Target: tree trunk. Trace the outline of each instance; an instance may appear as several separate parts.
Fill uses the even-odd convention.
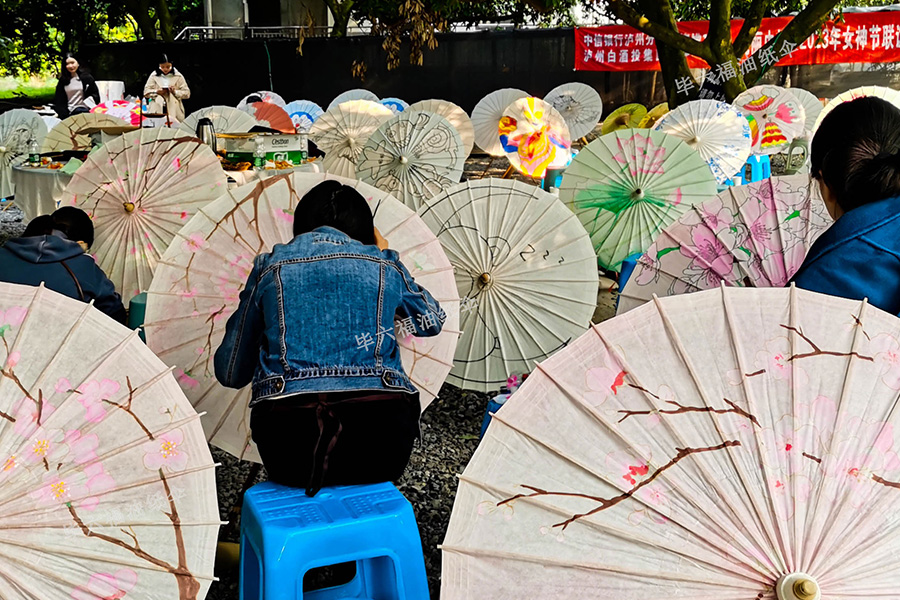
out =
[[[150,15],[149,0],[125,0],[124,4],[128,13],[132,15],[136,22],[140,31],[140,36],[142,40],[157,41],[156,28],[156,22]]]
[[[353,0],[326,0],[326,5],[329,9],[335,21],[331,33],[332,37],[346,37],[349,22],[353,5]]]
[[[666,45],[657,40],[656,42],[668,106],[670,110],[697,97],[699,90],[698,82],[694,79],[688,66],[684,52]],[[689,82],[690,88],[687,94],[683,91],[679,92],[679,82]]]
[[[160,34],[163,40],[167,42],[174,42],[174,31],[173,33],[174,20],[168,8],[166,0],[157,0],[157,10],[156,12],[159,19]]]

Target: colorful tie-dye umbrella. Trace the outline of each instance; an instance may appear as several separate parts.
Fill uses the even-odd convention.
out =
[[[123,100],[112,100],[95,106],[89,111],[92,113],[101,114],[120,119],[133,126],[141,126],[142,122],[142,112],[140,104]]]
[[[377,103],[379,103],[379,97],[371,91],[360,88],[349,90],[344,92],[335,97],[326,109],[326,111],[336,107],[345,102],[359,100],[365,100]]]
[[[92,218],[95,226],[95,241],[90,251],[116,287],[126,304],[134,296],[148,289],[156,264],[177,233],[194,213],[207,203],[221,195],[227,186],[227,180],[218,158],[207,145],[177,129],[162,128],[133,131],[113,139],[91,155],[77,171],[60,199],[60,206],[73,205],[85,210]]]
[[[121,119],[104,114],[90,113],[84,113],[71,116],[61,121],[50,130],[44,140],[40,152],[61,152],[67,150],[91,150],[92,142],[90,135],[78,133],[82,130],[92,127],[108,127],[127,126],[126,122]]]
[[[499,124],[498,131],[501,144],[511,164],[523,174],[537,178],[542,178],[548,168],[555,167],[561,168],[567,166],[571,159],[571,138],[565,120],[553,106],[539,98],[527,97],[516,101],[505,110]]]
[[[614,131],[631,128],[638,128],[641,123],[648,112],[646,107],[640,104],[632,103],[620,107],[614,111],[604,119],[601,129],[601,134],[605,135]]]
[[[308,133],[313,124],[324,112],[322,108],[317,104],[308,100],[291,101],[285,108],[294,125],[296,133]]]
[[[900,413],[896,410],[900,382],[900,319],[860,302],[794,289],[721,289],[662,299],[600,324],[539,366],[496,414],[460,481],[442,552],[441,600],[532,598],[567,600],[578,598],[728,600],[835,600],[895,598],[900,587],[897,504],[900,499]]]
[[[499,390],[511,373],[531,372],[538,363],[585,331],[596,308],[598,285],[598,275],[592,246],[584,229],[575,216],[553,195],[535,186],[516,181],[493,178],[469,181],[450,188],[429,201],[418,213],[439,239],[453,265],[461,300],[460,315],[463,334],[457,347],[454,365],[448,380],[459,387],[487,392]]]
[[[582,149],[564,173],[559,196],[575,212],[590,234],[601,266],[609,270],[618,271],[623,260],[634,253],[646,251],[662,230],[686,212],[691,205],[710,199],[716,195],[716,182],[706,162],[692,149],[678,138],[655,131],[640,129],[625,129],[602,136]]]
[[[742,169],[750,155],[752,142],[749,124],[740,111],[729,104],[712,100],[695,100],[679,106],[658,121],[654,129],[681,139],[700,154],[707,162],[717,181],[723,184],[732,179]]]
[[[478,102],[471,113],[471,120],[474,130],[476,144],[484,151],[494,157],[500,157],[506,154],[499,139],[498,126],[505,110],[514,102],[529,95],[521,90],[510,88],[505,88],[490,93]]]
[[[212,357],[223,337],[227,319],[238,307],[238,294],[246,284],[255,256],[292,239],[293,210],[306,192],[328,178],[356,188],[367,198],[374,213],[375,223],[416,280],[434,295],[448,315],[441,334],[430,338],[413,338],[407,325],[401,322],[381,334],[397,338],[405,371],[419,391],[423,410],[435,397],[450,370],[459,334],[459,300],[452,268],[438,240],[416,214],[389,194],[357,181],[321,174],[296,173],[257,181],[230,191],[202,209],[179,233],[161,261],[148,295],[145,330],[150,347],[167,363],[177,366],[176,375],[186,394],[197,409],[208,413],[203,424],[210,443],[244,460],[261,461],[250,439],[249,420],[250,387],[235,391],[222,387],[215,379]],[[360,331],[349,343],[374,344]]]
[[[5,568],[0,581],[0,596],[6,600],[85,600],[147,598],[197,600],[205,597],[213,579],[213,563],[220,522],[217,504],[214,464],[200,424],[200,418],[178,387],[170,369],[143,344],[135,332],[117,323],[92,306],[43,288],[2,283],[0,289],[0,499]]]
[[[259,125],[284,133],[288,134],[296,132],[293,121],[284,108],[271,103],[259,102],[246,104],[241,110],[252,116],[256,120]]]
[[[367,100],[350,100],[327,110],[313,125],[308,134],[320,150],[325,151],[325,156],[322,160],[322,166],[326,172],[339,176],[351,178],[355,177],[358,160],[370,136],[385,122],[394,115],[390,110],[379,103]]]
[[[783,287],[800,267],[814,241],[830,226],[832,221],[819,194],[819,184],[804,174],[762,180],[745,186],[729,187],[716,198],[693,207],[675,223],[665,229],[639,261],[619,297],[618,312],[624,312],[651,300],[654,295],[665,296],[724,286]]]
[[[591,86],[576,81],[559,85],[546,95],[544,100],[553,106],[564,118],[568,127],[572,139],[579,139],[591,133],[599,122],[603,111],[603,104],[599,93]]]
[[[261,102],[274,104],[280,107],[285,107],[286,104],[283,98],[277,93],[270,91],[258,91],[247,95],[238,103],[237,108],[242,109],[248,104],[252,103],[251,100],[254,102]]]
[[[415,211],[430,198],[451,186],[457,184],[462,176],[465,159],[461,139],[451,124],[444,118],[432,113],[407,110],[386,121],[368,140],[359,159],[356,172],[359,179],[393,195]]]
[[[401,99],[399,98],[389,97],[391,98],[384,98],[379,101],[380,103],[390,109],[395,115],[400,113],[409,108],[409,104]]]
[[[248,133],[251,129],[259,124],[253,116],[247,112],[233,107],[218,105],[201,109],[190,114],[179,126],[181,130],[192,135],[196,134],[197,127],[200,119],[205,118],[210,119],[217,134],[240,133]]]
[[[32,138],[40,145],[47,134],[47,128],[44,122],[36,112],[24,109],[12,109],[0,115],[0,198],[11,196],[14,192],[14,186],[11,179],[13,165],[20,164],[25,161]]]
[[[814,130],[818,128],[825,116],[839,104],[859,98],[864,97],[873,97],[880,98],[900,108],[900,92],[893,89],[881,86],[862,86],[847,91],[836,96],[830,101],[826,105],[819,114],[815,125]]]
[[[464,150],[466,156],[470,155],[474,146],[475,140],[474,129],[471,120],[466,112],[461,108],[452,102],[441,100],[424,100],[412,104],[409,108],[416,111],[433,113],[445,118],[458,132],[463,142]]]
[[[786,150],[793,139],[803,133],[805,125],[805,111],[802,104],[790,90],[775,85],[758,85],[747,90],[735,98],[733,105],[746,114],[752,115],[758,123],[761,133],[758,143],[754,144],[753,152],[759,154],[775,154]]]

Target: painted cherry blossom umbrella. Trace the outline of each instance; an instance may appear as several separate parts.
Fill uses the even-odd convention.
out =
[[[436,194],[458,183],[463,173],[465,157],[460,136],[448,121],[436,114],[407,110],[386,121],[368,140],[360,157],[355,174],[359,179],[393,195],[415,210]]]
[[[128,124],[134,126],[141,126],[142,122],[142,115],[141,104],[123,100],[112,100],[107,102],[96,105],[89,111],[92,113],[105,115],[123,120]]]
[[[599,93],[591,86],[577,82],[569,82],[556,87],[545,96],[544,100],[554,107],[562,116],[565,120],[572,139],[579,139],[591,133],[600,121],[603,110],[603,104]]]
[[[752,141],[749,124],[740,111],[727,103],[704,99],[687,102],[669,112],[656,123],[654,129],[681,139],[700,154],[709,166],[717,181],[723,184],[732,179],[744,166],[751,152]]]
[[[900,108],[900,92],[893,89],[881,86],[862,86],[847,91],[836,96],[826,104],[819,114],[815,125],[814,130],[818,128],[824,118],[839,104],[859,98],[864,97],[875,97],[880,98]]]
[[[807,175],[794,175],[767,179],[744,186],[730,187],[713,199],[693,207],[676,222],[661,232],[658,238],[640,259],[619,297],[618,312],[622,313],[651,300],[655,296],[664,296],[714,288],[720,286],[783,287],[798,270],[813,242],[833,223],[819,194],[819,184]]]
[[[271,91],[258,91],[247,95],[238,103],[237,108],[242,109],[248,104],[253,103],[248,100],[260,101],[266,103],[270,103],[280,107],[285,107],[286,103],[283,98],[283,97],[276,93]],[[259,100],[255,100],[254,97],[260,98]]]
[[[118,598],[203,599],[213,579],[213,566],[219,523],[214,466],[196,411],[191,407],[168,368],[129,330],[89,305],[43,288],[2,283],[0,287],[0,474],[0,524],[4,573],[0,580],[0,596],[6,600],[94,600]]]
[[[900,585],[896,509],[900,487],[900,438],[893,427],[900,424],[896,403],[900,382],[900,320],[864,303],[793,289],[721,289],[661,299],[597,326],[541,365],[494,416],[482,442],[462,476],[442,550],[442,600],[528,598],[562,599],[596,597],[635,600],[654,598],[704,600],[837,600],[894,598]]]
[[[295,133],[295,127],[293,121],[284,108],[272,103],[260,102],[246,104],[241,110],[252,116],[260,125],[273,129],[282,133]]]
[[[67,150],[90,150],[92,146],[91,136],[79,133],[82,130],[92,127],[115,127],[128,125],[122,119],[105,114],[91,113],[83,113],[68,117],[57,124],[48,132],[41,147],[41,152],[61,152]]]
[[[248,133],[251,129],[259,124],[253,116],[247,112],[230,106],[217,105],[208,107],[195,111],[185,118],[179,127],[184,132],[192,135],[196,134],[199,119],[206,118],[210,119],[216,133]]]
[[[44,122],[36,112],[24,109],[12,109],[0,115],[0,198],[11,196],[14,192],[14,186],[11,179],[12,166],[24,162],[29,149],[29,144],[32,139],[41,144],[47,133],[47,128]]]
[[[324,151],[326,155],[322,160],[322,165],[325,171],[336,175],[351,178],[355,177],[358,160],[369,138],[379,127],[394,115],[390,110],[379,103],[367,100],[351,100],[328,109],[311,127],[309,136],[320,150]]]
[[[148,295],[145,328],[149,346],[167,363],[175,366],[179,383],[195,407],[208,413],[203,424],[210,443],[244,460],[261,461],[250,439],[249,420],[250,387],[236,391],[220,386],[215,379],[212,358],[223,337],[228,316],[238,308],[238,295],[246,283],[255,256],[292,239],[293,212],[305,192],[328,178],[357,188],[370,202],[376,224],[418,283],[426,287],[441,304],[448,316],[440,335],[429,338],[412,337],[413,325],[401,322],[379,334],[398,338],[404,368],[419,392],[423,410],[435,397],[450,370],[459,334],[459,300],[452,268],[438,240],[415,213],[388,194],[361,182],[322,174],[296,173],[288,176],[268,178],[231,190],[204,208],[185,225],[161,261]],[[368,333],[347,331],[348,343],[370,347],[378,341]]]
[[[134,296],[148,289],[157,262],[178,231],[199,208],[222,194],[227,185],[226,176],[217,157],[207,145],[177,129],[159,128],[133,131],[113,139],[91,155],[75,174],[60,199],[60,206],[73,205],[83,209],[93,218],[95,229],[95,241],[90,251],[116,287],[126,304]]]
[[[466,112],[462,108],[451,102],[443,100],[423,100],[410,105],[409,109],[424,112],[428,112],[436,114],[444,118],[448,121],[455,127],[461,138],[463,143],[466,156],[471,154],[475,141],[474,129],[471,120]]]
[[[308,133],[313,124],[324,112],[318,104],[308,100],[291,101],[285,108],[293,123],[297,133]]]
[[[806,120],[805,111],[802,104],[790,90],[775,85],[758,85],[747,90],[735,98],[733,105],[743,112],[754,116],[759,125],[761,133],[758,142],[753,148],[753,153],[764,154],[775,154],[786,150],[793,139],[803,133]]]
[[[505,110],[515,101],[529,96],[526,92],[512,88],[504,88],[490,93],[478,102],[471,113],[471,120],[474,130],[476,144],[489,155],[495,157],[500,157],[506,154],[499,139],[498,126]]]
[[[676,137],[646,129],[625,129],[604,135],[585,146],[573,160],[563,176],[559,196],[578,216],[591,236],[600,265],[607,269],[618,271],[623,260],[635,253],[645,251],[656,238],[660,231],[688,211],[690,206],[714,197],[716,193],[715,180],[706,162],[691,148]]]
[[[529,97],[514,101],[504,112],[499,124],[498,131],[501,144],[512,166],[525,175],[536,178],[543,178],[547,169],[552,167],[565,168],[571,160],[571,138],[567,124],[560,113],[547,102],[533,97]]]
[[[498,390],[512,373],[530,372],[537,361],[542,360],[585,331],[596,308],[598,280],[595,258],[589,238],[576,217],[554,196],[537,187],[516,181],[491,178],[469,181],[450,188],[432,199],[419,210],[419,215],[437,236],[455,270],[457,287],[462,298],[461,315],[463,335],[458,346],[449,381],[459,387],[487,392]]]
[[[345,102],[357,100],[365,100],[379,103],[380,101],[377,95],[370,91],[362,88],[349,90],[344,92],[335,97],[326,109],[326,111],[336,107]]]

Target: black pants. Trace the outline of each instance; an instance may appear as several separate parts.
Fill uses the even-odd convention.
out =
[[[414,441],[418,435],[420,408],[418,394],[387,392],[335,392],[318,394],[303,394],[275,400],[265,400],[251,408],[251,431],[270,480],[286,486],[305,488],[307,495],[314,496],[322,486],[365,484],[398,480],[408,463]]]

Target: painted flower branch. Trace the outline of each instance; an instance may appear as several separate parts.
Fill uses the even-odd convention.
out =
[[[813,349],[809,352],[791,355],[785,359],[786,364],[802,359],[820,356],[847,357],[854,357],[865,361],[874,362],[874,357],[862,355],[857,352],[844,352],[824,350],[821,348],[802,332],[801,328],[781,324],[780,327],[788,331],[795,333]],[[745,374],[745,377],[755,377],[766,373],[767,369],[764,368],[754,372]]]
[[[574,492],[554,492],[527,485],[520,486],[532,492],[530,493],[517,495],[497,503],[498,507],[521,499],[551,496],[581,498],[598,503],[597,507],[585,513],[576,514],[565,520],[551,527],[560,527],[563,531],[571,524],[581,519],[589,517],[606,509],[611,508],[632,497],[643,488],[651,483],[665,472],[670,469],[689,456],[702,453],[713,452],[742,445],[739,441],[729,440],[715,446],[696,448],[677,448],[677,454],[666,463],[654,471],[645,479],[636,484],[629,490],[613,497],[607,498]]]
[[[874,482],[889,488],[900,489],[900,482],[891,481],[873,473],[871,478]],[[802,456],[820,465],[823,463],[823,459],[805,452],[803,452]]]
[[[135,391],[129,377],[126,376],[126,382],[128,390],[128,397],[126,403],[117,403],[105,398],[100,400],[103,402],[124,411],[131,416],[149,438],[151,441],[155,439],[151,431],[147,428],[136,414],[132,410],[132,405]]]
[[[617,422],[621,423],[630,417],[634,416],[664,414],[670,415],[692,413],[736,414],[746,418],[759,427],[760,423],[756,417],[727,398],[723,398],[723,401],[731,407],[727,409],[716,409],[712,407],[703,407],[685,406],[674,400],[664,400],[665,403],[676,407],[672,409],[626,410],[617,411],[624,416]],[[657,400],[663,401],[659,396],[642,387],[628,383],[628,387],[644,392]]]

